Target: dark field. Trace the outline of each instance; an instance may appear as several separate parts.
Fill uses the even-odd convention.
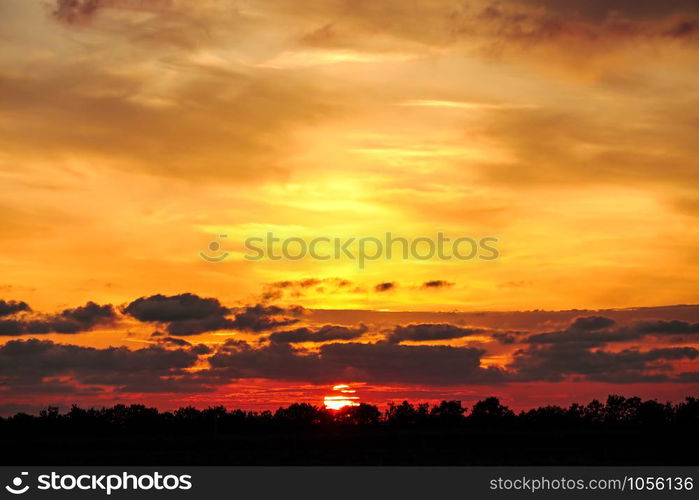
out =
[[[425,405],[396,404],[383,413],[368,404],[333,412],[302,403],[273,412],[254,413],[213,408],[201,411],[191,408],[162,413],[142,406],[119,406],[98,410],[73,409],[63,416],[52,408],[38,416],[18,415],[0,421],[0,435],[6,451],[2,460],[5,465],[384,465],[695,465],[699,463],[699,401],[691,398],[677,406],[629,398],[610,397],[606,404],[574,405],[569,408],[548,407],[515,414],[492,398],[478,403],[468,415],[458,402],[445,402],[430,409]]]

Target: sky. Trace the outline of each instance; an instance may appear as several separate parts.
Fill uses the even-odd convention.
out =
[[[697,393],[699,341],[699,193],[696,132],[699,122],[699,3],[695,0],[543,0],[473,1],[256,0],[0,0],[0,63],[0,388],[3,413],[50,404],[140,402],[169,408],[183,404],[268,408],[303,399],[319,404],[335,384],[351,384],[362,401],[463,399],[470,402],[495,393],[515,407],[586,400],[617,393],[676,400]],[[449,259],[381,256],[361,264],[355,258],[252,259],[244,241],[271,233],[282,239],[421,238],[493,238],[498,258]]]

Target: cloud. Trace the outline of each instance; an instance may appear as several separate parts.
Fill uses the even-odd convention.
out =
[[[101,0],[57,0],[55,9],[53,13],[54,18],[62,22],[69,24],[75,24],[86,21],[96,13],[100,6]]]
[[[598,23],[604,22],[611,17],[616,17],[628,19],[656,19],[678,14],[694,14],[699,13],[699,4],[694,0],[668,0],[659,2],[655,0],[570,0],[563,2],[556,0],[516,0],[517,3],[534,8],[544,8],[553,14],[569,17],[581,17],[589,22]]]
[[[588,345],[571,343],[558,343],[544,346],[535,346],[525,350],[517,351],[513,361],[507,368],[514,373],[513,380],[522,381],[543,381],[554,382],[561,381],[569,377],[582,376],[585,380],[614,383],[661,382],[672,380],[668,374],[672,369],[671,361],[686,359],[692,360],[697,358],[699,351],[691,347],[660,348],[643,351],[636,349],[627,349],[616,352],[601,350],[591,350]]]
[[[240,308],[234,311],[224,306],[216,298],[203,298],[190,293],[173,296],[154,295],[137,299],[124,308],[124,312],[141,321],[162,323],[170,335],[181,336],[194,335],[206,332],[228,329],[245,331],[260,332],[297,323],[298,319],[290,316],[297,316],[303,313],[303,307],[283,307],[259,304]],[[234,319],[227,317],[235,313]]]
[[[297,318],[291,316],[299,316],[303,314],[304,310],[301,306],[294,306],[286,308],[278,306],[258,304],[253,306],[248,306],[238,310],[235,314],[235,320],[231,322],[231,328],[244,331],[261,332],[273,329],[279,327],[286,326],[299,322]]]
[[[576,330],[572,329],[559,332],[538,333],[530,336],[526,341],[531,344],[584,344],[590,347],[597,346],[602,346],[611,342],[626,342],[639,339],[640,335],[633,331],[626,329],[598,332],[586,330]]]
[[[699,323],[691,323],[679,320],[661,320],[636,322],[628,326],[624,326],[614,329],[609,329],[617,323],[609,318],[599,316],[577,317],[565,331],[538,333],[529,336],[526,342],[534,344],[577,343],[583,343],[589,346],[600,346],[614,342],[627,342],[637,340],[647,336],[682,335],[693,335],[699,333]]]
[[[359,338],[369,330],[364,324],[354,328],[329,324],[315,329],[305,327],[292,330],[275,332],[268,337],[271,342],[282,343],[321,342],[340,340],[353,340]]]
[[[23,335],[26,331],[26,323],[20,320],[12,319],[6,320],[0,320],[0,335],[7,336]]]
[[[443,385],[548,382],[658,383],[691,382],[697,376],[693,370],[678,373],[677,362],[699,360],[699,351],[693,347],[644,347],[639,341],[635,347],[613,350],[605,348],[608,343],[633,341],[649,336],[693,336],[699,332],[699,324],[681,320],[650,319],[632,322],[633,316],[610,312],[573,317],[574,312],[566,311],[563,317],[572,319],[565,330],[539,333],[493,330],[489,327],[467,327],[449,323],[414,323],[397,325],[387,332],[384,341],[365,343],[358,342],[370,329],[362,323],[312,325],[278,331],[282,327],[297,323],[306,312],[302,307],[258,304],[237,308],[226,307],[217,299],[188,294],[168,296],[159,294],[137,299],[123,307],[124,313],[147,323],[156,323],[164,328],[150,336],[155,343],[146,348],[134,350],[123,347],[95,348],[30,339],[10,341],[0,348],[0,383],[13,393],[76,394],[80,391],[155,392],[205,392],[242,379],[263,379],[324,384],[341,381],[389,384]],[[53,314],[35,314],[19,303],[1,302],[9,313],[0,322],[0,333],[15,335],[33,333],[74,333],[117,322],[118,317],[114,307],[91,302]],[[230,340],[215,348],[178,337],[221,328],[269,334],[252,343]],[[471,337],[484,334],[498,341],[486,344],[486,348],[427,344],[407,345],[403,342],[433,343]],[[500,356],[511,361],[504,366],[482,365],[485,356]],[[305,342],[317,344],[308,349],[297,345]],[[536,323],[545,324],[546,312]],[[658,317],[646,311],[640,317]],[[620,327],[609,315],[623,322]]]
[[[695,0],[676,0],[668,3],[649,0],[638,2],[618,0],[613,2],[576,0],[562,2],[555,0],[515,0],[499,2],[485,0],[459,4],[445,0],[437,0],[433,2],[407,5],[399,1],[385,1],[379,9],[357,4],[348,9],[344,3],[328,2],[316,11],[317,26],[300,37],[300,43],[317,48],[368,50],[388,52],[409,49],[416,52],[425,47],[451,48],[455,50],[484,49],[501,53],[506,49],[545,46],[562,52],[568,44],[608,47],[632,40],[692,39],[694,32],[691,27],[699,12]]]
[[[421,287],[427,289],[436,289],[447,288],[452,287],[455,283],[442,280],[432,280],[423,283]]]
[[[513,361],[507,368],[513,375],[513,380],[526,381],[559,381],[571,377],[581,377],[586,380],[615,383],[660,382],[680,380],[671,374],[673,368],[672,361],[697,358],[699,351],[691,347],[663,347],[643,351],[636,347],[615,351],[600,349],[609,343],[637,341],[646,335],[659,334],[678,334],[699,332],[699,325],[676,320],[670,321],[646,321],[611,329],[617,323],[610,318],[599,316],[576,317],[565,331],[538,333],[529,336],[525,341],[531,347],[516,351]]]
[[[17,335],[58,333],[63,334],[74,334],[90,330],[98,326],[113,325],[118,317],[112,305],[99,305],[89,300],[84,306],[63,310],[60,314],[46,315],[39,315],[33,318],[10,319],[0,320],[0,335],[11,336]]]
[[[695,34],[694,25],[697,19],[696,1],[690,8],[689,2],[669,8],[644,9],[632,8],[629,2],[616,2],[623,9],[615,9],[610,5],[603,5],[595,2],[590,6],[582,2],[539,2],[512,2],[505,4],[489,3],[477,10],[465,8],[456,12],[452,19],[452,29],[458,38],[479,38],[485,43],[490,43],[499,50],[518,46],[522,48],[543,45],[556,49],[556,45],[576,44],[591,47],[612,47],[629,40],[656,41],[666,39],[677,39],[692,40]]]
[[[663,31],[663,36],[680,39],[686,38],[693,37],[699,32],[699,21],[695,20],[689,21],[681,21],[664,32]]]
[[[213,316],[222,316],[230,313],[229,309],[221,305],[218,299],[212,298],[203,298],[191,293],[184,293],[176,296],[166,296],[159,294],[140,298],[133,301],[124,308],[124,312],[141,321],[148,322],[169,322],[182,320],[201,319]]]
[[[164,337],[158,332],[156,332],[150,336],[157,338],[157,342],[159,343],[181,347],[191,347],[192,345],[191,343],[183,339],[178,338],[174,337]]]
[[[695,371],[691,372],[685,372],[677,374],[676,379],[680,382],[695,383],[699,383],[699,371]]]
[[[662,103],[667,109],[665,115],[659,112],[656,104],[627,111],[628,115],[647,124],[648,130],[638,130],[626,122],[619,122],[611,113],[592,113],[592,107],[582,107],[569,103],[565,106],[520,111],[516,113],[493,114],[486,118],[483,130],[488,136],[496,137],[512,156],[509,161],[481,165],[482,174],[494,182],[520,186],[592,183],[599,183],[602,178],[607,182],[640,185],[658,182],[656,166],[660,164],[668,166],[662,181],[666,184],[685,185],[693,179],[690,165],[697,152],[690,133],[698,114],[692,111],[681,113],[672,96],[665,96]],[[647,98],[649,93],[677,92],[678,101],[695,102],[695,97],[682,88],[681,81],[675,87],[653,88],[652,79],[641,80],[640,76],[622,89],[608,89],[620,93],[619,110],[631,103],[630,96],[635,100]],[[593,173],[585,167],[591,164],[597,165]],[[595,149],[585,149],[584,144],[595,144]],[[650,89],[642,89],[643,85],[650,85]],[[634,164],[633,171],[627,167]]]
[[[282,307],[270,305],[258,305],[241,308],[234,311],[224,306],[216,298],[203,298],[190,293],[184,293],[179,295],[167,296],[159,294],[137,299],[122,308],[124,313],[142,322],[156,323],[164,327],[168,335],[185,336],[226,329],[259,332],[293,324],[298,322],[297,316],[304,314],[304,309],[299,306]],[[117,312],[112,305],[100,305],[91,301],[82,306],[65,310],[57,314],[36,314],[31,316],[11,317],[16,312],[32,311],[25,303],[0,301],[0,306],[6,313],[0,321],[0,335],[8,336],[55,333],[72,334],[87,331],[99,326],[106,326],[115,324],[118,318]],[[235,314],[234,319],[228,318]],[[153,336],[163,335],[159,333]]]
[[[612,319],[600,316],[588,316],[586,317],[579,317],[574,320],[570,326],[570,329],[590,331],[612,327],[616,322]]]
[[[314,291],[317,293],[329,294],[352,291],[349,289],[353,283],[349,280],[341,278],[307,278],[300,280],[285,280],[266,284],[262,296],[262,302],[282,299],[285,293],[294,298],[299,298],[305,295],[309,291]]]
[[[186,374],[185,369],[194,366],[199,356],[190,349],[166,349],[160,346],[151,346],[133,351],[123,347],[97,348],[55,343],[49,340],[28,339],[24,341],[20,340],[13,340],[0,347],[0,379],[3,385],[15,388],[42,385],[46,377],[68,379],[74,384],[86,385],[111,386],[118,389],[128,384],[138,391],[148,391],[149,385],[161,383],[163,377],[181,377]]]
[[[199,319],[187,319],[170,322],[166,327],[167,332],[171,335],[184,336],[195,335],[203,333],[228,329],[236,329],[235,322],[228,318],[221,316],[211,316]]]
[[[205,344],[200,343],[195,345],[183,339],[175,337],[167,336],[163,337],[159,332],[155,332],[150,336],[156,338],[158,343],[168,346],[172,346],[180,348],[188,348],[188,351],[198,355],[205,355],[213,352],[211,348]]]
[[[599,332],[593,331],[573,329],[559,332],[546,332],[532,335],[525,341],[532,344],[555,344],[574,343],[585,344],[589,346],[601,346],[611,342],[622,342],[639,339],[640,335],[636,332],[626,329]]]
[[[5,316],[12,315],[18,312],[29,311],[31,310],[28,304],[22,301],[7,301],[0,299],[0,317]]]
[[[685,321],[675,320],[668,321],[666,320],[659,320],[657,321],[647,321],[636,323],[633,327],[634,330],[642,334],[653,334],[657,335],[674,334],[695,334],[699,333],[699,323],[690,323]]]
[[[386,382],[400,382],[422,384],[459,384],[498,383],[504,376],[498,368],[480,368],[480,360],[486,351],[473,348],[445,346],[407,346],[384,343],[368,344],[327,344],[321,348],[321,357],[329,364],[342,367],[342,371],[352,380]]]
[[[447,340],[461,338],[485,332],[483,329],[465,328],[449,324],[412,324],[404,326],[396,326],[393,331],[388,335],[387,340],[393,343],[399,343],[405,341],[430,341]]]
[[[278,288],[287,288],[291,287],[308,288],[322,283],[330,280],[323,280],[315,278],[309,278],[301,280],[293,281],[288,280],[275,282],[269,285]]]
[[[567,329],[563,331],[553,332],[537,333],[529,336],[525,341],[532,344],[582,343],[591,346],[601,346],[611,342],[618,342],[638,339],[640,336],[638,333],[628,329],[612,330],[606,330],[617,323],[612,319],[600,316],[586,316],[574,318]]]
[[[213,353],[213,349],[205,344],[201,343],[200,344],[192,345],[189,350],[193,353],[199,355],[205,355]]]
[[[83,24],[90,21],[98,12],[104,9],[134,10],[141,11],[159,12],[172,7],[173,3],[171,0],[56,0],[54,9],[52,15],[57,21],[71,25],[74,24]]]
[[[377,284],[375,287],[375,291],[380,293],[389,291],[393,290],[397,288],[397,283],[395,282],[384,282]]]
[[[297,350],[287,343],[272,343],[257,349],[244,342],[228,340],[209,360],[212,368],[209,376],[228,378],[264,378],[289,381],[304,381],[316,383],[331,383],[341,380],[358,382],[385,383],[439,384],[443,385],[476,383],[498,383],[504,379],[502,371],[496,368],[480,368],[480,359],[485,351],[472,348],[444,346],[408,346],[385,343],[335,343],[322,345],[317,352]]]
[[[82,327],[90,328],[99,324],[107,324],[113,322],[116,318],[116,313],[112,305],[98,305],[90,300],[86,305],[72,309],[65,309],[60,315],[61,318],[79,323]]]
[[[123,309],[125,313],[130,315],[143,322],[155,322],[166,325],[166,329],[169,334],[182,336],[191,335],[231,328],[235,328],[235,322],[227,317],[231,312],[230,308],[224,307],[216,298],[203,298],[191,293],[185,293],[180,295],[166,296],[159,294],[148,297],[142,297],[130,303]]]
[[[225,57],[214,55],[240,41],[243,32],[250,33],[242,21],[221,3],[218,20],[213,13],[201,14],[196,6],[173,15],[159,15],[149,19],[138,16],[112,16],[77,33],[63,33],[61,38],[54,29],[47,30],[48,42],[42,37],[29,38],[30,46],[38,50],[50,43],[74,36],[81,42],[69,45],[54,43],[52,57],[22,65],[16,60],[3,61],[7,71],[0,75],[0,100],[8,103],[8,111],[18,113],[14,125],[0,127],[0,145],[15,157],[25,160],[39,157],[31,137],[40,138],[44,150],[62,159],[78,150],[87,158],[102,159],[111,167],[124,171],[200,181],[219,179],[245,184],[263,179],[280,178],[288,171],[285,159],[298,143],[296,131],[342,113],[341,103],[348,89],[290,74],[279,80],[278,73],[256,69],[243,62],[248,56],[227,53]],[[162,75],[166,75],[171,83],[163,85]],[[28,42],[24,39],[13,41],[19,46]]]
[[[490,335],[499,342],[504,345],[510,345],[516,343],[517,339],[515,335],[508,333],[499,332],[495,332]]]

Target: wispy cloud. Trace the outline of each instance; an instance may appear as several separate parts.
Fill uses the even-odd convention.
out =
[[[444,108],[471,110],[498,110],[521,109],[535,109],[539,106],[532,104],[502,103],[494,103],[470,101],[431,100],[427,99],[415,99],[413,100],[406,100],[397,104],[398,106],[413,107]]]

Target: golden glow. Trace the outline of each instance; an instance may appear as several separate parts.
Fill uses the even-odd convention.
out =
[[[328,287],[311,287],[282,295],[282,302],[316,308],[407,310],[495,310],[627,307],[696,302],[699,276],[695,134],[696,45],[659,37],[628,45],[601,31],[593,48],[587,39],[539,40],[523,53],[483,22],[467,23],[492,2],[474,0],[467,11],[448,17],[455,25],[444,31],[444,14],[454,7],[439,0],[407,8],[404,2],[388,2],[379,10],[359,6],[349,14],[330,1],[302,13],[293,2],[246,2],[233,10],[224,0],[159,2],[153,13],[134,10],[125,3],[60,19],[34,2],[8,0],[3,14],[18,21],[1,26],[4,44],[24,49],[3,52],[0,94],[6,117],[0,120],[0,213],[7,224],[1,229],[0,266],[2,297],[27,301],[38,310],[56,310],[90,300],[120,304],[146,294],[192,292],[233,301],[255,302],[265,282],[337,277],[353,281],[353,286],[329,292]],[[413,239],[440,231],[449,236],[497,236],[502,255],[496,262],[378,259],[362,270],[349,260],[245,261],[243,239],[269,232],[286,237],[360,237],[386,234]],[[220,248],[231,255],[221,263],[204,262],[198,255],[220,234],[229,235]],[[425,281],[450,280],[455,285],[437,290],[420,287]],[[400,281],[390,293],[374,292],[375,283]],[[498,47],[498,58],[488,56],[490,47]],[[77,85],[73,75],[89,75]]]
[[[402,106],[418,107],[450,108],[472,110],[486,110],[509,109],[530,109],[536,107],[532,105],[502,104],[490,103],[468,102],[445,101],[437,100],[407,100],[398,104]]]

